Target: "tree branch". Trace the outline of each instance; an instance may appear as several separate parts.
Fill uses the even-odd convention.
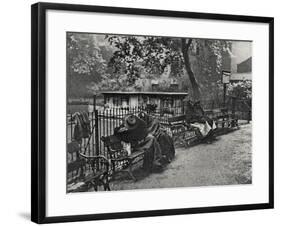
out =
[[[188,51],[191,45],[193,39],[192,38],[188,39],[188,41],[186,44],[186,38],[182,38],[181,40],[182,44],[182,52],[185,53]]]
[[[185,68],[192,86],[193,90],[193,99],[196,100],[200,100],[200,90],[199,85],[197,81],[193,71],[191,67],[189,55],[188,51],[191,45],[192,41],[192,39],[188,39],[188,41],[186,44],[186,39],[184,38],[181,39],[182,45],[182,52],[184,60]]]

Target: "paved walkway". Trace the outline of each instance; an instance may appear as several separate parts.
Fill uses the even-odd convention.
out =
[[[180,148],[176,149],[176,157],[166,168],[162,173],[153,173],[144,177],[140,172],[136,171],[136,174],[139,179],[136,183],[123,177],[111,183],[112,190],[144,189],[153,188],[182,187],[196,186],[217,185],[244,184],[251,183],[251,124],[240,126],[240,129],[218,137],[217,140],[210,144],[200,144],[196,146],[188,148]]]

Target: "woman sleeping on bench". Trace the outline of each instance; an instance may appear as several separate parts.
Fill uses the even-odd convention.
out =
[[[153,171],[162,171],[165,160],[165,156],[163,156],[160,144],[158,143],[157,138],[150,133],[148,127],[147,123],[139,117],[133,115],[129,115],[124,118],[124,123],[114,129],[114,135],[118,137],[122,141],[131,145],[131,151],[137,151],[142,150],[145,154],[144,153],[143,169],[148,172]]]
[[[206,115],[202,107],[201,106],[199,101],[192,104],[189,100],[186,105],[187,106],[185,110],[187,112],[185,112],[188,118],[186,119],[190,122],[190,126],[196,129],[195,131],[200,140],[208,143],[212,141],[214,138],[214,130],[216,129],[216,125],[214,121]]]
[[[155,137],[160,146],[164,162],[165,163],[170,163],[174,157],[175,155],[175,150],[173,140],[171,136],[169,136],[167,132],[161,128],[159,120],[154,117],[151,116],[144,112],[139,112],[138,117],[143,120],[144,120],[147,126],[147,132]]]

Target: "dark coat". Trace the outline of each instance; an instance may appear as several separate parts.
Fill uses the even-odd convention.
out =
[[[89,138],[91,134],[91,130],[90,121],[86,112],[77,112],[74,114],[75,120],[74,135],[73,134],[74,140],[75,140],[80,143],[81,143],[83,138]]]
[[[165,156],[165,160],[166,160],[169,162],[174,158],[175,154],[175,150],[173,140],[161,127],[159,121],[155,118],[144,113],[141,113],[142,118],[147,124],[147,132],[155,137],[160,146],[162,155]]]

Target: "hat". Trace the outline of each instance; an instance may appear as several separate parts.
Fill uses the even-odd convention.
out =
[[[129,140],[134,141],[139,141],[143,139],[147,136],[147,128],[146,124],[143,120],[138,117],[134,115],[129,115],[124,118],[124,125],[128,130],[127,137],[125,137]]]
[[[151,122],[152,124],[153,119],[154,118],[150,116],[146,113],[142,111],[142,112],[139,113],[138,116],[140,119],[144,121],[147,125],[148,126],[150,126]]]
[[[138,124],[138,121],[135,115],[129,115],[124,118],[124,123],[125,127],[129,130],[133,130],[133,129],[137,128]]]

